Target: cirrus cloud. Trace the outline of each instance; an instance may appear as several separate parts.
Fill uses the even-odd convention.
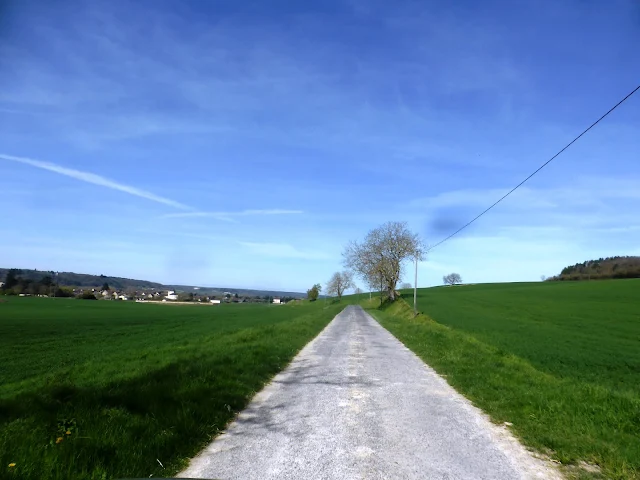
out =
[[[135,196],[176,208],[186,210],[192,208],[179,202],[160,196],[139,188],[124,184],[115,181],[99,175],[70,168],[44,161],[34,159],[3,154],[0,154],[0,159],[27,165],[52,172],[82,181],[126,193]]]

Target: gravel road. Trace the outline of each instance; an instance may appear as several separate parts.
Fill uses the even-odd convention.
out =
[[[550,464],[531,455],[510,435],[506,428],[493,425],[488,419],[359,307],[349,306],[334,319],[317,338],[307,345],[287,368],[260,392],[224,433],[192,461],[180,477],[232,479],[483,479],[555,479],[561,477]]]

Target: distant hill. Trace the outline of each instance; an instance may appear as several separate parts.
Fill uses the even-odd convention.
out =
[[[227,287],[205,287],[182,285],[165,285],[160,283],[134,279],[101,275],[82,274],[71,272],[58,272],[57,278],[53,279],[61,286],[89,288],[101,288],[106,282],[112,289],[123,290],[129,289],[144,290],[174,290],[178,292],[197,292],[204,295],[220,295],[226,292],[236,293],[240,296],[276,296],[301,298],[307,295],[299,292],[290,292],[263,290],[240,289]],[[32,269],[22,269],[20,277],[37,282],[45,276],[53,276],[51,271],[43,271]],[[0,281],[4,281],[9,269],[0,267]]]
[[[604,279],[640,278],[640,257],[636,256],[618,256],[614,257],[602,258],[595,260],[590,260],[570,266],[564,268],[559,275],[549,278],[550,281],[560,281],[567,280],[571,281]]]
[[[148,281],[100,275],[80,274],[72,272],[58,272],[57,279],[55,279],[60,286],[85,287],[90,287],[99,288],[107,282],[111,288],[120,289],[132,288],[145,289],[161,289],[165,287],[162,284]],[[53,272],[49,271],[43,271],[32,269],[21,269],[20,277],[37,282],[47,275],[54,277]],[[0,268],[0,280],[4,280],[9,269],[4,268]]]

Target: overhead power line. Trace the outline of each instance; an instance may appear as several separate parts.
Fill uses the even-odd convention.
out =
[[[496,206],[545,167],[589,131],[627,100],[640,89],[640,85],[639,85],[593,123],[559,151],[523,180],[495,202],[467,223],[445,238],[437,243],[429,247],[427,251],[432,250],[450,239],[472,224]]]

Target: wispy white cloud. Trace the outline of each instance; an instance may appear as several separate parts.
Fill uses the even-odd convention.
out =
[[[585,177],[574,180],[568,187],[536,188],[524,186],[515,191],[500,205],[500,209],[519,212],[544,211],[545,213],[551,210],[567,213],[579,208],[592,210],[617,207],[616,200],[623,200],[627,202],[635,202],[640,201],[640,191],[637,187],[637,180],[633,178],[627,179],[611,177]],[[410,209],[420,209],[428,211],[454,207],[467,207],[475,209],[478,213],[499,199],[508,192],[508,188],[451,190],[427,197],[416,198],[407,202],[404,206]]]
[[[235,212],[193,212],[175,213],[163,215],[163,218],[195,218],[199,217],[212,218],[223,221],[236,222],[235,217],[250,216],[283,215],[300,214],[305,213],[301,210],[275,209],[251,209]]]
[[[320,260],[330,259],[332,257],[324,252],[312,251],[302,251],[289,244],[282,243],[239,242],[239,244],[247,248],[251,253],[266,257],[271,257],[295,259]]]
[[[565,265],[592,258],[617,254],[631,254],[635,245],[633,236],[638,230],[637,215],[632,214],[640,207],[640,196],[633,178],[585,176],[573,179],[564,187],[523,187],[483,218],[430,253],[425,268],[425,277],[431,283],[434,275],[458,270],[467,281],[506,281],[537,280],[541,274],[551,275],[559,272]],[[500,188],[453,190],[407,202],[403,205],[421,219],[415,221],[415,225],[424,225],[433,244],[452,233],[508,191]]]
[[[161,216],[161,218],[211,218],[222,221],[235,223],[238,221],[231,217],[233,212],[184,212],[186,213],[166,214]]]
[[[300,214],[305,213],[301,210],[297,210],[275,209],[269,209],[263,210],[257,209],[255,210],[246,210],[241,213],[244,215],[269,215],[292,214]]]
[[[575,241],[569,238],[540,237],[531,232],[520,235],[477,235],[455,238],[434,251],[420,266],[419,285],[441,284],[441,275],[453,272],[461,273],[464,282],[537,281],[542,274],[548,276],[558,273],[565,265],[592,258],[597,258],[602,254],[594,250],[588,241]]]
[[[167,236],[189,238],[197,239],[201,240],[205,240],[209,242],[217,242],[222,241],[228,238],[223,236],[212,234],[193,232],[188,232],[174,229],[170,230],[146,229],[138,229],[137,232],[146,235],[152,235],[154,238],[160,236]]]
[[[15,162],[31,166],[73,178],[84,182],[93,184],[119,191],[135,196],[176,208],[187,210],[191,208],[181,203],[129,185],[122,184],[99,175],[65,167],[52,163],[34,159],[3,154],[0,154],[0,159],[8,161]]]
[[[410,208],[419,208],[434,209],[450,207],[460,207],[464,206],[473,207],[480,209],[490,205],[508,192],[509,188],[492,188],[490,189],[477,189],[455,190],[440,193],[434,196],[415,199],[408,202],[406,206]],[[510,207],[519,207],[525,205],[530,208],[534,207],[539,208],[545,207],[549,208],[556,207],[557,203],[536,191],[523,187],[512,195],[509,202]]]

